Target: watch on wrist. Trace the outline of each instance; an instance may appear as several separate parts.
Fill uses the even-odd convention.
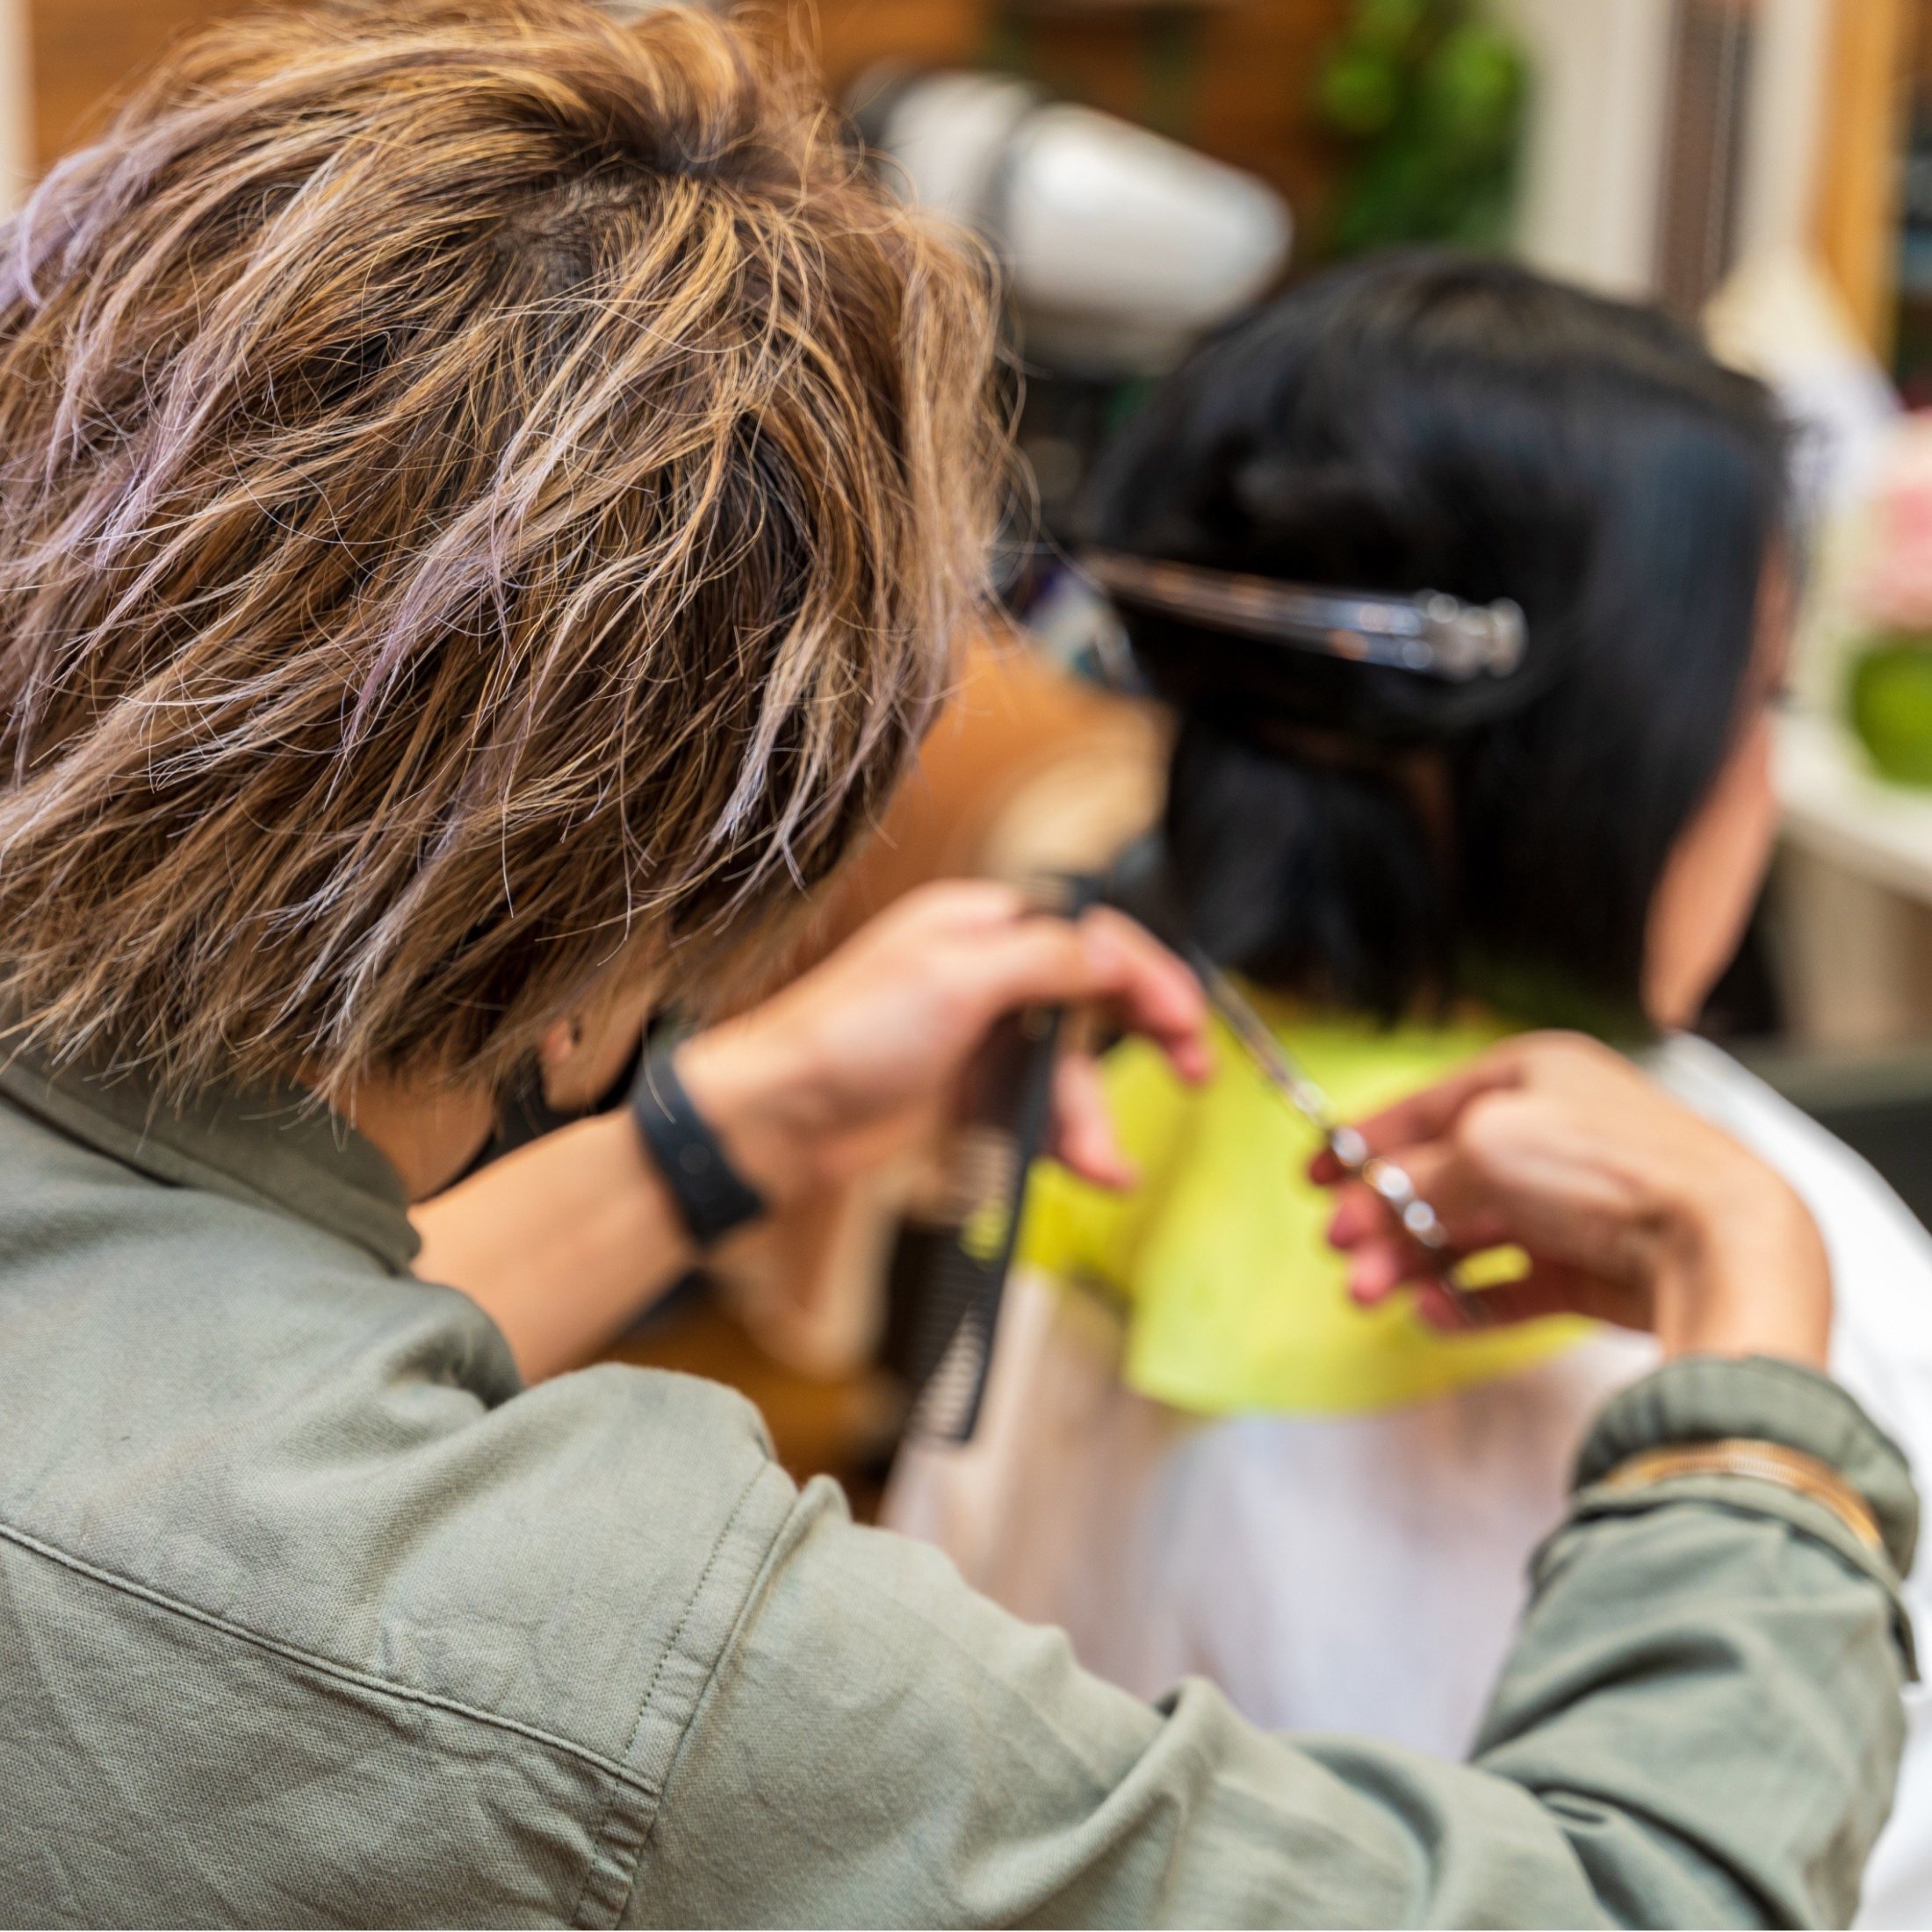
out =
[[[645,1054],[630,1091],[629,1106],[645,1149],[670,1193],[688,1233],[700,1248],[708,1248],[767,1211],[764,1198],[736,1171],[717,1136],[684,1088],[674,1066],[675,1038],[653,1043]]]

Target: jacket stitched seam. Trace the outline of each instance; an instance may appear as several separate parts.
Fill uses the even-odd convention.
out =
[[[771,1465],[768,1460],[761,1463],[744,1487],[710,1552],[676,1625],[660,1655],[638,1709],[624,1749],[624,1781],[653,1799],[661,1797],[661,1787],[653,1793],[647,1781],[629,1769],[629,1760],[653,1702],[657,1687],[704,1591],[713,1570],[753,1492]],[[572,1926],[579,1925],[593,1878],[601,1856],[618,1796],[615,1787],[608,1796],[592,1836],[592,1850],[571,1914]]]
[[[261,1633],[78,1557],[4,1522],[0,1522],[0,1539],[119,1593],[330,1677],[404,1702],[439,1711],[516,1735],[572,1757],[624,1783],[642,1785],[643,1782],[627,1765],[600,1752],[526,1722],[432,1692],[397,1683]],[[616,1797],[606,1800],[605,1819]]]

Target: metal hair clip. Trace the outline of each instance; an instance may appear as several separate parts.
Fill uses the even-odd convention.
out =
[[[1342,1121],[1328,1095],[1287,1050],[1231,979],[1199,947],[1189,945],[1186,953],[1212,1005],[1266,1082],[1315,1128],[1341,1168],[1372,1188],[1417,1246],[1431,1258],[1433,1277],[1467,1325],[1483,1326],[1488,1312],[1455,1277],[1456,1257],[1440,1216],[1418,1193],[1408,1172],[1396,1163],[1373,1154],[1359,1130]]]
[[[1323,589],[1105,551],[1086,551],[1079,559],[1088,576],[1110,597],[1222,631],[1455,682],[1512,674],[1522,662],[1526,641],[1524,613],[1511,599],[1474,606],[1442,592],[1426,591],[1409,595]]]

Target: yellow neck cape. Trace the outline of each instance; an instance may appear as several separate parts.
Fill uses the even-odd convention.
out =
[[[1106,1075],[1120,1141],[1143,1176],[1134,1193],[1111,1195],[1045,1162],[1033,1174],[1020,1247],[1020,1264],[1119,1300],[1128,1316],[1125,1380],[1139,1392],[1173,1406],[1209,1415],[1260,1411],[1341,1414],[1388,1409],[1510,1373],[1560,1352],[1589,1332],[1589,1323],[1561,1317],[1492,1332],[1442,1335],[1420,1322],[1408,1295],[1366,1311],[1347,1300],[1343,1262],[1324,1240],[1332,1199],[1304,1178],[1318,1139],[1263,1081],[1225,1028],[1215,1034],[1216,1071],[1201,1088],[1186,1088],[1144,1042],[1129,1042],[1110,1057]],[[1359,1117],[1442,1077],[1510,1029],[1480,1023],[1381,1029],[1365,1020],[1320,1016],[1263,998],[1262,1009],[1348,1119]]]

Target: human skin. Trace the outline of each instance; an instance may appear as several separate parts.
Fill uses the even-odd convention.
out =
[[[1100,910],[1075,923],[1030,914],[1018,891],[987,882],[952,882],[912,892],[763,1006],[688,1040],[679,1050],[679,1076],[740,1171],[775,1210],[846,1180],[913,1138],[955,1085],[977,1044],[1000,1013],[1030,1003],[1099,1006],[1161,1047],[1184,1079],[1207,1072],[1203,997],[1191,972],[1128,919]],[[573,1367],[691,1266],[697,1255],[625,1111],[577,1121],[418,1205],[419,1275],[465,1288],[498,1321],[528,1379]],[[582,1102],[607,1089],[632,1050],[649,996],[605,1000],[545,1040],[546,1087],[554,1104]],[[1056,1151],[1078,1171],[1104,1186],[1129,1182],[1090,1063],[1073,1056],[1061,1064],[1056,1089]],[[446,1099],[441,1113],[380,1093],[357,1119],[407,1177],[422,1128],[457,1121],[461,1109]],[[467,1136],[448,1130],[440,1147],[443,1179],[465,1165],[491,1130],[490,1095],[469,1096]]]
[[[1672,1101],[1649,1077],[1611,1049],[1581,1035],[1544,1033],[1506,1041],[1447,1080],[1361,1124],[1371,1150],[1397,1162],[1438,1212],[1453,1249],[1468,1253],[1511,1244],[1528,1253],[1529,1272],[1506,1286],[1476,1291],[1486,1320],[1507,1323],[1567,1311],[1654,1332],[1666,1354],[1770,1355],[1824,1366],[1832,1308],[1829,1264],[1815,1223],[1788,1182],[1715,1127]],[[1413,1286],[1424,1319],[1450,1330],[1468,1319],[1441,1287],[1433,1262],[1401,1236],[1378,1198],[1323,1156],[1312,1172],[1338,1190],[1329,1238],[1347,1255],[1349,1293],[1366,1307]]]
[[[1761,599],[1760,641],[1744,692],[1732,748],[1698,811],[1673,849],[1651,907],[1647,937],[1644,995],[1648,1015],[1660,1028],[1671,1030],[1690,1026],[1737,948],[1770,862],[1777,834],[1777,810],[1773,775],[1775,703],[1784,676],[1789,645],[1789,595],[1784,569],[1776,564],[1768,571]]]
[[[1532,1257],[1528,1277],[1481,1295],[1484,1318],[1499,1323],[1567,1310],[1655,1331],[1667,1353],[1771,1354],[1824,1365],[1831,1313],[1828,1264],[1814,1223],[1790,1186],[1716,1128],[1665,1099],[1654,1084],[1618,1054],[1578,1035],[1544,1034],[1504,1042],[1455,1077],[1363,1124],[1371,1146],[1404,1168],[1463,1252],[1512,1242]],[[1770,862],[1777,830],[1772,713],[1786,657],[1786,598],[1782,571],[1768,573],[1760,642],[1732,748],[1701,807],[1673,849],[1650,912],[1643,991],[1651,1020],[1664,1031],[1690,1025],[1736,948]],[[1417,1287],[1424,1316],[1448,1329],[1467,1319],[1367,1188],[1343,1183],[1334,1162],[1319,1161],[1315,1173],[1338,1188],[1330,1238],[1348,1255],[1350,1294],[1371,1306],[1405,1286]]]

